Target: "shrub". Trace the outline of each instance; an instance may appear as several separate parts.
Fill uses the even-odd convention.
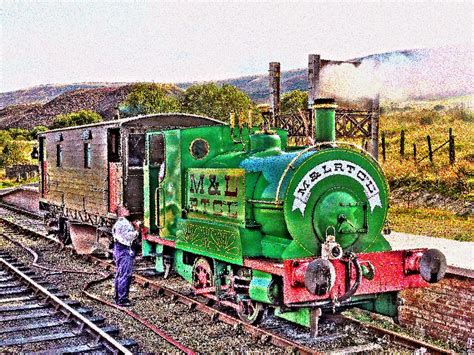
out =
[[[453,118],[453,120],[457,120],[465,122],[474,122],[474,114],[471,110],[467,109],[462,105],[458,105],[458,106],[452,108],[447,111],[447,114]]]
[[[140,115],[167,112],[176,112],[180,111],[180,104],[178,100],[174,95],[179,95],[180,89],[171,84],[141,83],[136,84],[126,99],[120,106],[120,111],[123,116],[128,117]]]
[[[19,164],[25,163],[27,160],[25,156],[25,150],[30,146],[25,142],[14,140],[10,140],[5,143],[1,151],[0,162],[0,167],[4,167]]]
[[[0,147],[4,145],[7,142],[12,140],[12,137],[9,131],[7,130],[0,130]]]
[[[233,86],[226,84],[220,87],[213,83],[206,84],[196,84],[187,88],[181,100],[181,106],[183,111],[189,113],[203,115],[224,121],[229,121],[230,113],[243,114],[247,117],[248,110],[254,111],[255,108],[249,96],[240,90]]]
[[[92,111],[86,110],[79,110],[81,111],[65,114],[61,114],[55,117],[52,127],[53,129],[74,126],[96,123],[102,121],[102,117],[97,113]]]
[[[281,102],[281,112],[284,113],[298,112],[299,110],[304,111],[307,109],[308,103],[308,92],[303,92],[299,90],[295,90],[286,93],[282,95]]]
[[[33,128],[28,134],[28,139],[31,140],[35,140],[38,138],[38,134],[40,133],[48,130],[49,129],[45,126],[40,125]]]

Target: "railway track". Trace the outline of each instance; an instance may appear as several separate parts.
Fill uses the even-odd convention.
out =
[[[54,353],[85,352],[92,352],[126,354],[132,353],[126,348],[136,344],[133,340],[117,341],[112,337],[119,331],[115,326],[103,326],[104,318],[92,315],[91,311],[70,299],[56,288],[41,283],[38,276],[26,266],[5,252],[0,252],[0,350],[40,351]]]
[[[292,336],[282,335],[282,329],[285,326],[280,322],[270,324],[263,327],[258,327],[244,323],[239,319],[217,308],[199,300],[191,295],[187,295],[172,289],[149,277],[138,274],[134,274],[134,278],[135,282],[145,288],[152,288],[159,294],[170,298],[171,301],[180,303],[186,306],[191,310],[198,311],[207,314],[211,322],[220,321],[232,325],[235,329],[239,329],[247,333],[253,338],[262,343],[272,344],[288,351],[297,352],[303,354],[314,354],[319,352],[315,347],[307,346],[307,338],[296,335]],[[399,349],[408,349],[413,350],[422,349],[430,353],[450,353],[447,350],[413,338],[372,325],[363,324],[357,320],[341,316],[345,322],[353,324],[354,327],[362,327],[400,346]],[[352,353],[372,351],[380,351],[384,349],[376,344],[366,343],[333,350],[339,353]],[[90,262],[107,270],[113,270],[114,266],[110,261],[101,259],[89,255],[83,256]],[[312,344],[315,345],[322,342],[329,342],[333,340],[347,336],[347,334],[336,333],[336,334],[323,336],[318,339],[313,339]],[[36,234],[38,233],[30,228],[26,229],[10,221],[6,222],[28,233],[32,233]],[[54,241],[54,238],[47,237]],[[293,329],[290,333],[294,333]]]

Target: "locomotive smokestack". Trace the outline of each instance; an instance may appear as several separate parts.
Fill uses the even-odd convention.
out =
[[[320,99],[316,99],[313,106],[314,111],[315,123],[315,142],[331,142],[335,141],[335,109],[338,107],[335,103],[335,99],[331,98],[322,98]]]

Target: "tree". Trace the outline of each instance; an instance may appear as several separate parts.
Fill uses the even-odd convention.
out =
[[[52,125],[51,128],[55,129],[56,128],[62,128],[66,127],[83,125],[88,124],[97,123],[102,121],[102,116],[95,112],[87,110],[79,110],[81,111],[65,114],[61,114],[56,116]]]
[[[29,145],[24,142],[17,141],[11,140],[5,143],[1,151],[2,153],[0,157],[0,167],[12,166],[12,165],[25,163],[27,160],[25,156],[25,150]]]
[[[4,146],[6,143],[12,140],[12,137],[9,131],[7,130],[0,130],[0,147]]]
[[[238,114],[243,113],[246,115],[249,110],[255,108],[249,96],[240,90],[233,86],[225,84],[220,87],[213,83],[206,84],[196,84],[187,88],[181,100],[181,106],[183,111],[189,113],[208,116],[209,117],[225,121],[229,121],[229,117],[232,112]]]
[[[126,117],[128,117],[145,114],[149,114],[165,112],[180,112],[180,105],[178,100],[175,96],[181,95],[181,90],[177,87],[171,84],[144,83],[136,84],[126,99],[120,106],[120,112]]]
[[[35,126],[28,134],[28,139],[31,140],[35,140],[39,137],[38,136],[39,133],[47,131],[49,129],[45,126],[39,125],[40,126]]]
[[[17,140],[27,140],[28,135],[28,131],[24,129],[18,128],[9,128],[8,131],[12,139]]]
[[[304,111],[307,109],[308,103],[308,96],[307,92],[305,92],[298,90],[293,90],[282,95],[281,102],[281,113],[287,113],[298,112],[299,110]]]

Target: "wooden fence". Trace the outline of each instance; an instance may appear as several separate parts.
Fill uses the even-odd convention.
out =
[[[449,128],[448,135],[448,139],[444,142],[436,147],[433,147],[433,143],[430,135],[426,135],[427,154],[418,159],[417,153],[418,149],[416,148],[425,143],[420,142],[412,144],[413,152],[413,159],[416,164],[418,164],[427,159],[432,163],[434,163],[434,159],[435,153],[440,154],[443,150],[441,149],[447,147],[449,158],[449,162],[452,166],[455,162],[455,137],[453,134],[452,128]],[[407,158],[405,149],[406,145],[405,130],[401,130],[400,134],[399,147],[399,157],[403,159]],[[387,157],[387,148],[385,132],[382,132],[381,142],[382,154],[383,161],[386,161]]]

